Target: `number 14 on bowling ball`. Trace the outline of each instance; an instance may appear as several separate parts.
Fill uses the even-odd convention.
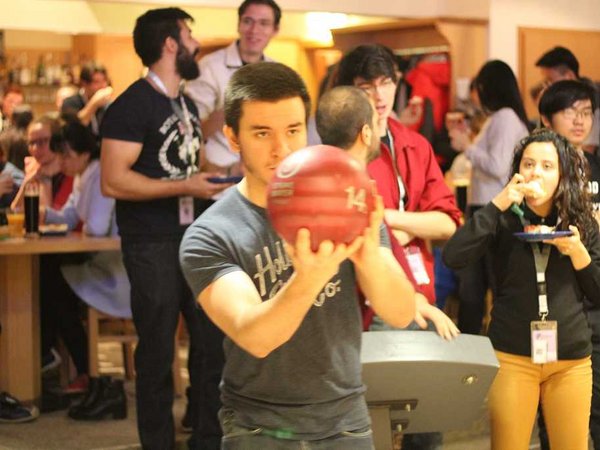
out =
[[[287,242],[294,243],[299,228],[308,228],[311,234],[311,247],[314,252],[323,240],[330,240],[337,244],[342,243],[348,244],[361,234],[369,224],[370,215],[375,206],[371,182],[366,172],[359,162],[337,147],[322,145],[316,145],[296,151],[282,161],[269,184],[267,196],[267,208],[269,217],[274,228]]]

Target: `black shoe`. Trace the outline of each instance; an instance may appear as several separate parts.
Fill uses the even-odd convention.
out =
[[[25,407],[15,398],[5,392],[0,392],[0,423],[23,423],[32,421],[39,416],[39,411],[35,406],[31,407]]]
[[[74,418],[80,414],[81,410],[89,409],[99,398],[101,398],[104,391],[110,384],[112,380],[110,376],[103,376],[99,377],[90,377],[89,382],[88,389],[83,399],[78,403],[69,409],[68,416]]]
[[[69,411],[69,415],[72,419],[79,420],[101,420],[111,416],[116,420],[125,419],[127,416],[127,404],[126,397],[122,380],[111,380],[99,394],[95,401],[90,404],[86,407],[79,408],[74,411]]]

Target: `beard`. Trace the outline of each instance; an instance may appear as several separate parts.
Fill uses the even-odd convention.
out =
[[[200,49],[196,49],[193,54],[184,46],[180,43],[176,59],[176,69],[180,76],[185,80],[193,80],[197,78],[200,74],[199,67],[194,57],[198,54],[199,50]]]

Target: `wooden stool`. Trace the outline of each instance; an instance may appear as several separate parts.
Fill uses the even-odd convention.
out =
[[[138,339],[132,319],[127,319],[119,318],[105,314],[88,305],[88,342],[89,364],[89,375],[95,377],[99,376],[99,365],[98,356],[99,344],[103,342],[118,342],[122,344],[123,354],[123,365],[125,372],[125,377],[128,381],[134,379],[134,360],[133,351]],[[179,355],[179,335],[182,325],[182,321],[180,317],[175,338],[173,369],[173,374],[175,395],[178,397],[182,396],[184,392],[184,383],[181,374],[181,367]]]

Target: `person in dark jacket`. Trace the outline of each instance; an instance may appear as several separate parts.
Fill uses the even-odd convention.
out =
[[[587,190],[582,188],[585,184],[586,160],[564,138],[549,130],[540,130],[523,139],[516,148],[512,166],[512,177],[504,189],[474,215],[447,243],[443,253],[444,262],[455,270],[472,263],[489,250],[497,278],[497,291],[492,312],[489,334],[501,366],[489,394],[492,448],[499,450],[527,449],[538,406],[541,402],[552,448],[586,449],[587,445],[592,386],[591,355],[591,331],[586,318],[584,300],[600,306],[600,237]]]

